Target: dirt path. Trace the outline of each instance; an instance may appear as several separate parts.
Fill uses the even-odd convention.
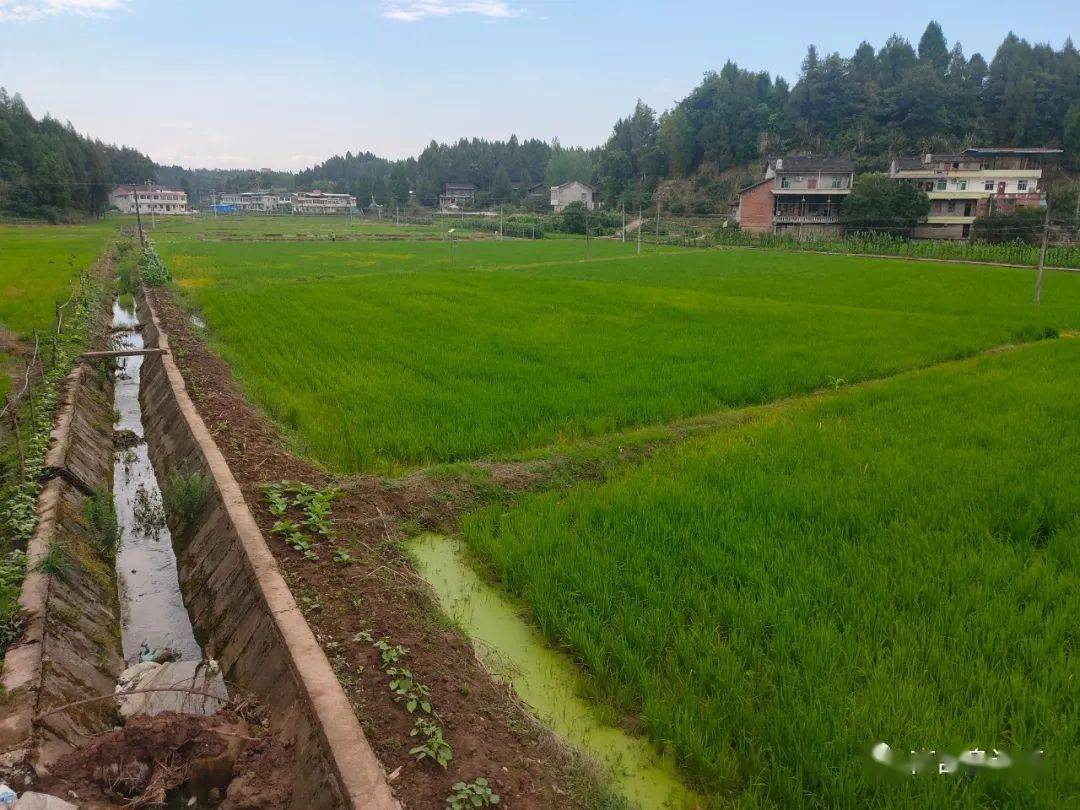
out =
[[[151,294],[193,398],[231,467],[285,577],[338,674],[385,769],[394,776],[391,784],[406,808],[442,809],[453,783],[486,776],[506,806],[517,808],[587,807],[596,786],[580,762],[534,721],[506,686],[495,681],[479,663],[471,645],[440,616],[432,591],[403,557],[398,544],[401,516],[428,508],[439,487],[418,481],[387,488],[376,478],[354,478],[332,508],[336,532],[342,537],[355,539],[349,564],[306,560],[269,530],[274,520],[262,502],[260,488],[266,483],[290,478],[321,486],[332,482],[329,475],[286,451],[276,431],[240,394],[225,363],[210,351],[166,291],[154,290]],[[432,707],[441,719],[454,757],[445,771],[430,763],[417,763],[409,751],[417,742],[409,735],[416,718],[393,700],[375,650],[358,632],[408,647],[406,663],[419,681],[430,687]],[[438,511],[429,520],[446,517]]]

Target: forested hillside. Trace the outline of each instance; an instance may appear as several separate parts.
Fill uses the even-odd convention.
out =
[[[81,135],[69,124],[63,124],[49,116],[36,120],[19,95],[11,96],[0,87],[0,209],[16,215],[59,219],[73,214],[98,214],[106,209],[108,191],[117,183],[141,181],[153,177],[156,167],[151,159],[133,149],[108,145]]]
[[[432,143],[416,160],[385,162],[368,155],[337,157],[300,175],[308,182],[323,181],[367,199],[405,203],[412,187],[422,204],[433,204],[440,184],[449,180],[474,182],[490,202],[504,201],[535,180],[551,184],[574,178],[599,185],[607,204],[648,205],[659,181],[688,177],[704,171],[712,177],[770,154],[788,151],[836,152],[853,155],[860,170],[883,170],[892,154],[947,150],[973,144],[1065,146],[1071,167],[1080,169],[1080,54],[1069,39],[1059,50],[1008,34],[989,62],[978,52],[967,56],[960,42],[949,43],[939,25],[931,21],[916,46],[896,35],[877,49],[863,41],[849,58],[836,53],[823,56],[811,44],[795,85],[768,73],[745,70],[731,62],[710,73],[681,101],[660,115],[639,100],[631,114],[617,121],[607,142],[597,150],[570,150],[536,141],[485,142],[463,140],[451,146]]]
[[[175,166],[157,166],[139,152],[94,142],[48,116],[36,122],[20,98],[0,94],[0,206],[18,214],[102,211],[110,183],[152,179],[187,191],[194,203],[211,191],[312,188],[353,193],[360,204],[435,205],[443,182],[471,182],[478,187],[478,206],[525,200],[529,186],[577,179],[598,185],[607,205],[648,206],[661,183],[668,188],[689,177],[699,199],[723,197],[741,179],[738,170],[766,155],[792,151],[835,152],[853,156],[860,171],[886,169],[891,154],[950,150],[973,144],[1063,146],[1066,166],[1080,171],[1080,54],[1069,39],[1060,50],[1008,34],[989,61],[977,53],[966,55],[960,42],[949,43],[939,25],[931,21],[916,46],[896,35],[877,48],[863,41],[848,58],[837,53],[822,56],[811,44],[795,85],[765,72],[748,71],[731,62],[711,72],[682,100],[660,115],[640,100],[630,114],[616,122],[609,140],[596,149],[570,148],[534,139],[498,141],[464,138],[453,144],[430,143],[418,157],[392,161],[364,151],[335,156],[298,174],[249,170],[193,170]]]

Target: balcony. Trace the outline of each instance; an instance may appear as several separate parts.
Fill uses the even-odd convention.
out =
[[[777,224],[836,224],[840,222],[838,213],[802,213],[790,211],[779,211],[774,214],[774,222]]]

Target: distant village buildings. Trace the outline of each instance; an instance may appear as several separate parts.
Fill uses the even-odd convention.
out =
[[[596,188],[576,180],[572,180],[560,185],[550,187],[550,205],[555,212],[561,212],[570,204],[574,202],[582,202],[588,210],[593,210],[597,205]]]
[[[140,214],[173,215],[189,213],[187,194],[183,191],[171,189],[147,183],[143,185],[128,184],[117,186],[109,195],[109,205],[126,214],[135,214],[137,207]]]
[[[973,147],[956,154],[927,154],[910,157],[897,157],[892,161],[889,174],[895,180],[913,183],[927,194],[931,201],[931,209],[926,221],[915,229],[913,236],[924,238],[945,239],[967,239],[976,218],[991,213],[1008,213],[1020,207],[1040,205],[1045,197],[1040,185],[1042,174],[1042,160],[1063,150],[1038,147],[997,148]]]
[[[476,193],[476,188],[472,183],[458,182],[448,182],[444,184],[442,192],[439,197],[439,210],[444,211],[452,211],[472,207],[475,201]]]
[[[210,210],[220,214],[246,213],[261,214],[334,215],[343,215],[356,212],[357,205],[355,196],[349,194],[325,192],[316,190],[307,192],[281,192],[267,191],[232,193],[217,193],[211,196],[209,203]]]
[[[1041,205],[1046,198],[1041,186],[1043,159],[1061,153],[1060,149],[1037,147],[972,147],[953,154],[927,154],[893,159],[888,176],[896,181],[911,183],[926,193],[932,203],[929,215],[912,230],[915,238],[968,239],[976,218],[992,213],[1007,213],[1024,206]],[[767,162],[764,179],[740,191],[737,218],[740,228],[750,233],[788,233],[807,238],[842,232],[841,211],[855,179],[852,159],[838,156],[790,155]]]
[[[741,229],[754,234],[794,232],[806,236],[840,233],[840,211],[845,197],[850,193],[854,177],[854,164],[850,158],[834,156],[790,155],[767,161],[764,179],[740,191],[737,217]]]

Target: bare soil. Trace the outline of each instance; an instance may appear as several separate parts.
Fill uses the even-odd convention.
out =
[[[83,809],[162,806],[167,796],[175,791],[226,810],[284,810],[289,804],[292,789],[283,775],[292,753],[275,740],[249,704],[244,718],[229,710],[208,717],[168,712],[151,717],[141,716],[130,718],[124,726],[107,733],[59,760],[53,774],[40,783],[37,789],[75,802]]]
[[[444,808],[452,783],[486,777],[501,798],[501,805],[516,808],[587,807],[595,782],[586,765],[533,720],[509,687],[493,679],[477,658],[471,644],[441,618],[433,593],[400,551],[401,522],[439,527],[479,497],[470,484],[417,475],[388,486],[374,477],[356,477],[337,483],[324,471],[291,454],[274,426],[242,396],[226,363],[210,351],[166,290],[149,291],[191,395],[232,469],[285,577],[345,688],[399,799],[406,808]],[[262,501],[260,486],[284,479],[302,481],[321,487],[335,482],[343,491],[331,510],[338,536],[348,539],[351,563],[333,563],[324,547],[318,561],[307,561],[269,530],[274,521]],[[453,759],[445,770],[430,762],[418,763],[409,751],[417,742],[409,734],[416,718],[393,700],[375,648],[355,635],[363,631],[409,648],[404,664],[431,690],[431,701],[453,750]],[[530,487],[546,462],[491,466],[491,481],[510,489]]]

